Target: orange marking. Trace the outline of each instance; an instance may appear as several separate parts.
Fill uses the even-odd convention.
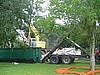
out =
[[[72,71],[72,72],[68,70],[73,69],[77,68],[75,69],[80,68],[87,68],[88,69],[90,67],[79,66],[81,67],[71,66],[71,67],[65,68],[61,68],[54,70],[59,74],[71,74],[84,75],[94,75],[96,73],[100,73],[100,70],[96,70],[92,71],[92,70],[88,72],[84,73],[85,72],[78,72]]]

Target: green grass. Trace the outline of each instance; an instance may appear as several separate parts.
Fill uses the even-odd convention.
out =
[[[32,64],[28,63],[20,63],[17,65],[15,65],[11,63],[0,62],[0,75],[65,75],[63,74],[57,74],[55,71],[55,69],[60,68],[65,68],[71,66],[89,66],[89,61],[75,61],[75,62],[69,65],[63,64],[55,64],[41,63],[30,63]],[[89,69],[74,69],[74,71],[85,72],[89,71],[87,70]],[[97,69],[100,69],[100,64],[96,64]],[[100,73],[96,74],[94,75],[100,75]],[[70,75],[75,75],[73,74],[67,74]]]

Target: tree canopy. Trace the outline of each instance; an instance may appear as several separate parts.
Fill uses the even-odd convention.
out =
[[[6,45],[10,40],[10,42],[14,42],[16,37],[16,34],[15,27],[20,28],[22,25],[22,19],[25,19],[26,14],[24,13],[22,9],[26,8],[25,7],[25,4],[24,5],[22,0],[1,0],[0,3],[0,31],[1,29],[0,36],[1,34],[0,39],[0,46],[5,47],[3,46],[7,46]],[[24,2],[28,1],[26,0],[24,0]]]
[[[13,47],[13,43],[16,42],[16,36],[17,34],[16,29],[23,29],[24,31],[24,32],[28,33],[29,25],[31,21],[34,22],[39,17],[38,12],[41,11],[42,8],[40,6],[41,3],[42,5],[43,1],[40,1],[36,0],[38,1],[28,0],[1,0],[0,3],[0,32],[1,30],[0,35],[0,47],[4,47],[3,48],[7,46],[9,41],[12,45]]]
[[[44,19],[42,18],[38,21],[36,23],[38,28],[42,29],[42,32],[43,30],[45,35],[45,33],[47,34],[51,34],[57,37],[57,38],[59,37],[63,37],[61,38],[68,36],[69,31],[70,33],[70,38],[71,38],[78,43],[84,47],[85,47],[85,48],[90,46],[89,44],[90,40],[87,38],[91,38],[91,34],[94,29],[95,29],[96,33],[100,32],[97,30],[99,30],[99,26],[96,27],[96,21],[97,19],[99,23],[99,13],[100,9],[98,9],[99,7],[99,1],[97,0],[92,1],[86,0],[87,1],[83,0],[82,1],[80,0],[74,0],[76,1],[70,0],[60,0],[62,1],[58,0],[50,0],[51,3],[50,4],[49,10],[50,10],[49,18],[44,18]],[[63,25],[59,24],[57,24],[56,25],[55,20],[58,19],[62,20],[64,24]],[[96,34],[96,38],[98,35],[100,34]],[[98,46],[96,45],[100,43],[98,43],[95,45]],[[47,28],[48,26],[48,30]],[[46,35],[45,37],[47,37]],[[100,41],[96,41],[98,42]],[[43,26],[45,27],[42,27]],[[90,35],[87,35],[88,34]]]

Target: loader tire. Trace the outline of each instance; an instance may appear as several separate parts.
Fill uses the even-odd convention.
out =
[[[71,64],[73,62],[72,57],[68,56],[62,56],[62,58],[61,59],[63,64]]]
[[[59,63],[59,59],[58,56],[51,56],[50,59],[50,63],[53,64],[58,64]]]

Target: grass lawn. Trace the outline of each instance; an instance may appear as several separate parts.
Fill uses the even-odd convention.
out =
[[[71,66],[89,66],[89,61],[75,61],[75,62],[69,65],[63,64],[55,64],[41,63],[20,63],[17,65],[15,65],[11,63],[0,62],[0,75],[66,75],[64,74],[57,74],[55,71],[55,69],[60,68],[65,68]],[[89,70],[87,69],[72,69],[75,71],[83,72],[87,72]],[[96,64],[96,68],[99,69],[100,69],[100,64]],[[100,73],[96,73],[98,74],[94,74],[96,75],[100,75]],[[69,75],[76,75],[74,74],[66,74]]]

